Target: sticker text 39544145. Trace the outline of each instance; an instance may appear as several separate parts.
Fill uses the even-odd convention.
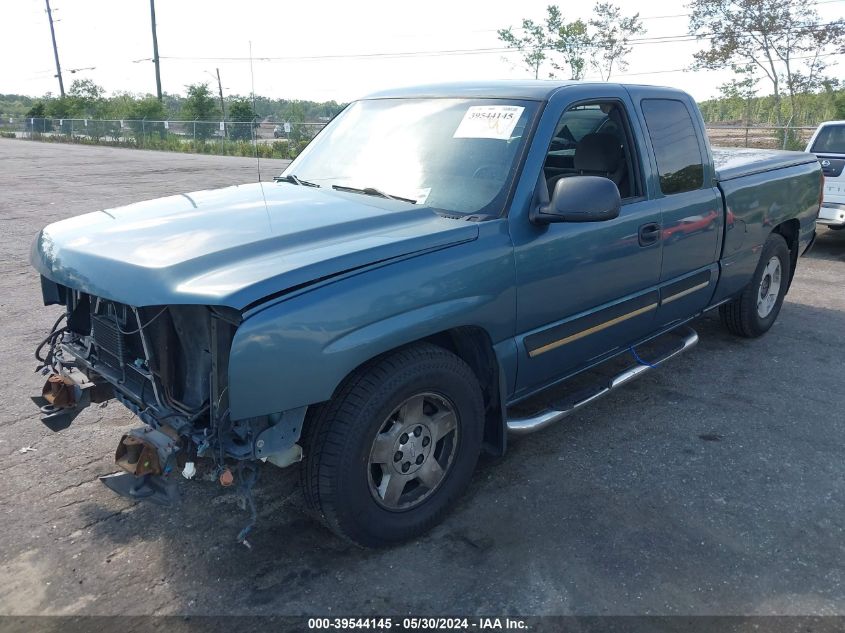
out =
[[[520,106],[493,105],[489,106],[473,106],[469,107],[452,138],[484,138],[505,140],[509,139],[524,109]]]

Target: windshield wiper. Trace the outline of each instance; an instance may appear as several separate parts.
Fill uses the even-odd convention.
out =
[[[274,176],[274,182],[285,182],[297,185],[320,188],[318,184],[304,180],[303,180],[292,174],[287,175]]]
[[[412,199],[391,195],[371,187],[358,188],[341,185],[332,185],[332,189],[340,191],[358,193],[373,196],[415,204],[418,202]]]

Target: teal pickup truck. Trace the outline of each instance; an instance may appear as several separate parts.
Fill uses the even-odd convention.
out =
[[[542,429],[695,344],[698,335],[687,324],[706,311],[718,308],[725,326],[738,336],[757,337],[769,330],[778,315],[798,260],[814,240],[823,179],[819,162],[811,154],[762,150],[710,150],[701,115],[689,95],[669,88],[590,83],[534,81],[437,85],[386,92],[350,104],[274,182],[184,194],[86,214],[50,225],[36,237],[30,260],[41,275],[44,303],[64,305],[63,315],[36,351],[47,381],[36,400],[49,427],[60,431],[85,405],[116,398],[146,424],[121,438],[115,457],[120,471],[101,480],[118,493],[164,503],[174,500],[175,481],[204,472],[248,495],[263,462],[282,467],[299,462],[305,499],[316,515],[338,535],[367,547],[410,539],[435,525],[467,486],[481,451],[504,454],[508,436]]]

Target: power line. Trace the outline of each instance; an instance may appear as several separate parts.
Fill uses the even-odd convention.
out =
[[[514,47],[480,47],[468,49],[453,49],[418,51],[410,51],[387,53],[367,53],[345,54],[273,56],[257,57],[251,61],[269,62],[282,61],[306,61],[348,59],[393,58],[455,55],[498,54],[519,51]],[[670,35],[628,39],[627,44],[632,46],[666,44],[693,41],[721,34],[717,32],[707,32],[703,33]],[[249,61],[249,58],[241,57],[211,56],[204,57],[196,56],[163,56],[162,59],[167,59],[184,61],[221,62],[238,62]],[[803,31],[815,32],[833,25],[842,24],[841,20],[824,23],[801,29]],[[771,33],[785,33],[794,29],[785,28],[766,32]],[[551,52],[556,49],[545,46],[544,51]],[[840,2],[845,0],[823,0],[823,2]],[[149,58],[138,60],[132,60],[136,63]]]
[[[613,77],[623,77],[644,76],[656,74],[665,74],[681,72],[691,72],[693,69],[689,67],[684,67],[680,68],[666,69],[629,73],[617,73]],[[253,61],[261,61],[269,63],[280,61],[273,58],[257,58]],[[812,59],[816,55],[809,55],[805,56],[798,56],[791,58],[795,60]],[[838,56],[839,53],[818,54],[818,57],[827,57]],[[698,72],[708,72],[715,71],[718,69],[694,69]],[[186,60],[182,59],[176,61],[195,61],[191,59]]]
[[[422,51],[407,51],[388,53],[373,53],[275,56],[256,57],[253,61],[262,62],[310,61],[330,60],[392,58],[449,56],[458,55],[471,55],[500,54],[518,52],[516,47],[483,47],[481,48],[432,50]],[[627,42],[632,46],[645,45],[672,44],[693,41],[720,34],[715,32],[710,33],[657,36],[653,38],[633,38]],[[161,59],[184,61],[219,62],[248,62],[250,58],[240,57],[210,56],[206,57],[196,56],[162,56]],[[816,31],[838,23],[831,22],[817,25],[803,30]],[[777,33],[786,32],[790,29],[783,29],[779,31],[769,31],[769,33]],[[543,51],[554,52],[555,48],[547,47]],[[144,60],[133,60],[136,62]]]
[[[353,59],[397,59],[419,57],[464,56],[519,53],[517,48],[500,46],[463,49],[425,50],[419,51],[402,51],[390,53],[372,53],[277,56],[254,58],[254,61],[269,63],[277,62],[346,60]],[[234,63],[248,61],[249,58],[241,57],[158,56],[155,25],[154,0],[150,0],[154,49],[152,58],[143,58],[131,61],[135,63],[154,61],[156,69],[157,93],[161,95],[159,63],[160,58],[179,62],[207,62]],[[630,46],[640,46],[691,42],[718,34],[712,33],[690,34],[684,34],[634,38],[628,41]],[[629,76],[681,72],[688,70],[687,68],[624,74],[616,76]],[[61,72],[53,33],[54,50],[61,93],[64,94]],[[688,13],[667,15],[645,16],[640,19],[659,19],[690,16]],[[807,5],[821,5],[841,2],[845,0],[820,0]],[[838,21],[817,25],[807,30],[817,30],[842,22]],[[92,70],[96,67],[92,67],[73,69],[69,72]],[[553,48],[545,48],[546,52],[554,52]],[[112,63],[105,66],[115,66],[119,63]],[[46,1],[49,14],[49,0]],[[790,29],[784,29],[776,32],[784,32]],[[53,29],[51,16],[51,34]],[[819,55],[826,58],[831,55]],[[51,71],[36,71],[46,73]],[[794,59],[805,59],[809,57]]]
[[[297,61],[311,61],[382,58],[383,59],[415,57],[430,57],[460,55],[504,54],[518,52],[518,49],[511,47],[489,47],[485,48],[432,50],[424,51],[409,51],[389,53],[334,54],[326,55],[261,57],[252,60],[267,63]],[[183,62],[207,62],[212,61],[225,63],[249,61],[249,58],[237,57],[164,56],[159,58]],[[650,40],[645,38],[630,42],[632,45],[641,44],[670,44],[681,42],[697,40],[700,36],[682,35],[664,36]],[[678,72],[686,69],[667,70],[633,73],[629,75],[643,75],[673,72]],[[130,63],[139,63],[153,60],[153,58],[132,59]],[[77,68],[71,71],[91,70],[96,67]],[[814,56],[792,58],[795,59],[808,59]],[[836,54],[823,54],[819,57],[828,57]],[[833,23],[828,23],[814,28],[822,28]],[[35,72],[46,73],[53,72],[44,70]],[[120,63],[107,64],[107,66],[116,66]],[[833,2],[840,2],[845,0],[827,0]],[[704,34],[700,37],[705,37],[713,34]],[[550,52],[555,49],[546,48]]]
[[[648,20],[663,19],[683,17],[688,17],[692,14],[688,13],[682,13],[678,14],[667,15],[647,16],[642,16],[638,19],[643,20]],[[804,3],[808,6],[811,6],[828,4],[845,1],[845,0],[819,0],[816,2],[810,2]]]
[[[615,74],[614,77],[621,77],[640,76],[656,74],[663,74],[681,72],[689,72],[694,69],[687,67],[686,68],[668,69],[652,71],[629,73],[623,73]],[[829,53],[816,56],[812,55],[793,57],[794,60],[811,59],[817,57],[828,57],[841,55],[838,53]],[[716,71],[719,69],[695,69],[696,72],[705,72]]]
[[[486,48],[433,50],[425,51],[407,51],[391,53],[330,54],[326,55],[294,56],[275,56],[255,57],[252,61],[259,62],[327,60],[361,58],[359,59],[376,58],[392,58],[454,55],[499,53],[517,50],[509,47],[488,47]],[[162,56],[163,59],[186,61],[202,61],[237,62],[250,61],[245,57],[217,57],[213,56],[207,57],[185,56]]]

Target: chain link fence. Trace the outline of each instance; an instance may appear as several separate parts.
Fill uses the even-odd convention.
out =
[[[802,126],[798,127],[745,125],[740,123],[737,124],[707,124],[706,128],[711,145],[723,147],[741,147],[798,150],[803,151],[817,127],[811,126]]]
[[[67,118],[29,118],[1,117],[0,122],[0,136],[57,142],[66,142],[120,146],[190,152],[251,155],[256,150],[248,148],[256,140],[261,155],[286,158],[293,157],[325,126],[325,122],[286,122],[188,121],[118,120]]]
[[[191,152],[251,155],[256,150],[244,146],[257,140],[260,156],[292,158],[325,126],[325,122],[285,122],[175,121],[68,119],[1,117],[0,122],[0,136],[64,142],[75,142]],[[803,150],[815,127],[784,127],[745,125],[740,124],[707,124],[707,130],[711,143],[716,146]]]

